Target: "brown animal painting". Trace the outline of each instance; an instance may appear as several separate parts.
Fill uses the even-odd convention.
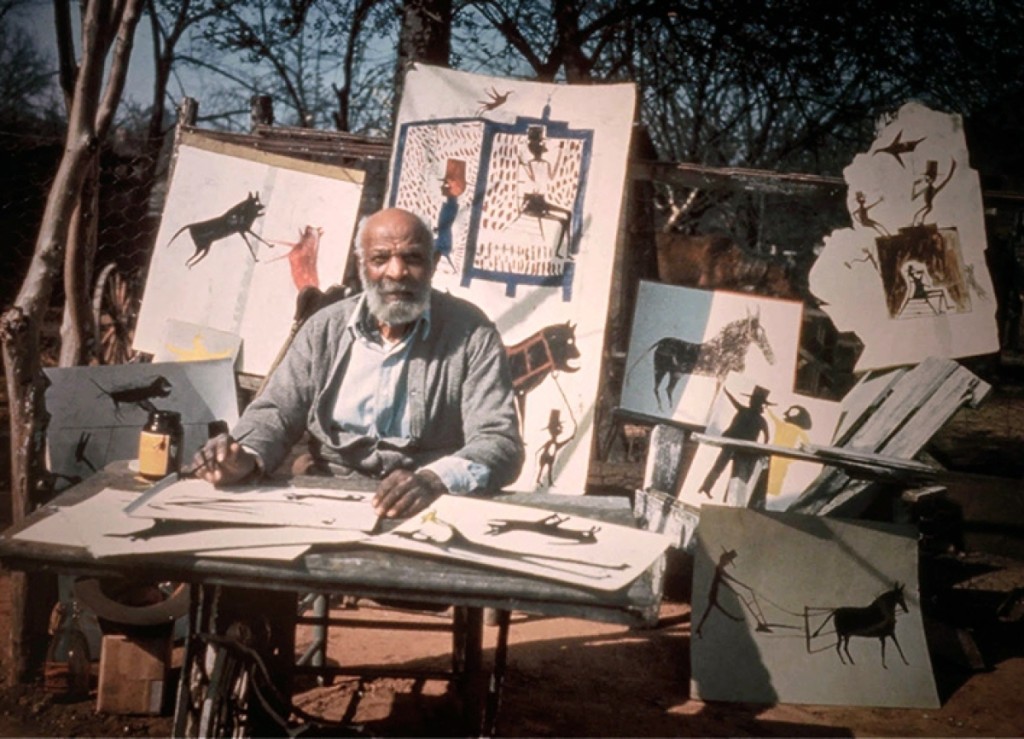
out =
[[[672,232],[658,232],[656,236],[658,270],[661,281],[670,284],[709,289],[719,289],[750,292],[764,296],[800,300],[804,298],[790,267],[782,260],[743,249],[728,236],[707,234],[691,235]]]
[[[573,363],[580,358],[580,352],[576,345],[575,324],[568,321],[562,324],[555,324],[544,327],[527,338],[511,346],[506,346],[506,351],[512,376],[514,392],[519,413],[520,425],[525,420],[526,396],[550,375],[561,372],[572,373],[580,369]]]

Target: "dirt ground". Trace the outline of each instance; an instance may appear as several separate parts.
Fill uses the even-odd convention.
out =
[[[1019,556],[1024,509],[1017,484],[1024,475],[1024,455],[1020,454],[1024,425],[1024,385],[1001,388],[978,411],[960,411],[929,449],[946,466],[998,476],[1011,491],[1012,510],[995,515],[999,538],[974,537],[972,548],[941,547],[923,554],[921,586],[941,707],[936,710],[787,705],[766,706],[703,702],[689,698],[690,612],[687,604],[688,566],[685,555],[672,554],[660,621],[656,628],[639,630],[573,619],[513,614],[510,653],[496,732],[502,736],[1023,736],[1024,718],[1020,695],[1024,674],[1024,556]],[[332,719],[351,711],[362,735],[443,736],[455,734],[457,703],[442,682],[384,679],[363,685],[341,678],[332,685],[301,684],[294,700],[306,712]],[[55,700],[37,685],[0,685],[0,736],[168,736],[171,718],[97,714],[94,698],[70,703]],[[332,630],[328,658],[346,665],[445,666],[450,647],[447,634],[385,630]],[[607,465],[607,486],[634,484],[641,470],[634,464]],[[0,574],[0,634],[8,633],[7,573]],[[344,615],[372,619],[383,615],[373,603],[361,601]],[[389,619],[438,619],[444,616],[388,612]],[[492,659],[496,628],[486,626],[487,659]],[[298,650],[307,645],[311,634],[300,629]],[[978,488],[976,498],[984,500],[987,492]]]
[[[1022,736],[1024,719],[1019,688],[1024,680],[1024,650],[1019,628],[995,621],[974,632],[987,666],[975,671],[938,649],[933,650],[933,663],[943,705],[938,710],[706,703],[688,698],[690,612],[685,602],[666,601],[657,628],[640,630],[565,618],[540,618],[514,613],[509,661],[497,726],[498,736]],[[360,697],[354,719],[365,735],[404,736],[445,736],[457,734],[456,703],[442,682],[382,679],[361,687],[352,679],[339,679],[334,685],[300,687],[295,703],[308,713],[336,720],[345,714],[357,692]],[[111,716],[96,713],[94,700],[62,703],[33,686],[0,689],[0,736],[167,736],[171,729],[170,717]],[[446,667],[450,639],[445,633],[351,630],[331,634],[329,658],[347,665],[400,665],[406,667]],[[379,610],[373,603],[363,602],[345,615],[361,618],[438,619],[443,617]],[[492,657],[496,628],[486,627],[487,660]],[[1019,563],[1009,565],[1019,585],[1024,584],[1024,571]],[[299,648],[308,643],[309,632],[299,631]]]

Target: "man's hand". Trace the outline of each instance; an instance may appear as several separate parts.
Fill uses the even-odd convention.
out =
[[[412,516],[426,508],[441,495],[448,492],[447,487],[434,472],[425,469],[417,472],[400,469],[392,472],[382,480],[373,501],[374,508],[378,515],[388,518],[402,518]]]
[[[253,474],[258,465],[256,456],[248,452],[234,439],[229,434],[223,433],[211,439],[195,453],[191,467],[184,472],[218,486],[224,486],[238,483]]]

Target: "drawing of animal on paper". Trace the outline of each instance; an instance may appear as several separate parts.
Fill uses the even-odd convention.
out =
[[[840,660],[845,664],[855,664],[849,649],[850,638],[856,636],[878,638],[880,642],[882,667],[886,669],[885,650],[886,639],[891,639],[904,663],[909,665],[895,634],[897,606],[905,613],[909,613],[904,592],[904,585],[896,582],[893,587],[873,600],[869,605],[861,607],[847,606],[834,609],[811,636],[817,636],[830,621],[834,623],[837,640],[835,647]]]
[[[247,237],[249,235],[263,243],[269,243],[251,230],[256,219],[264,214],[264,205],[260,200],[259,193],[250,192],[247,197],[220,215],[213,218],[188,224],[177,230],[168,242],[167,247],[182,233],[187,230],[195,247],[195,253],[184,262],[190,268],[206,257],[213,243],[235,234],[240,235],[249,250],[254,261],[259,261],[254,248]]]
[[[663,409],[661,385],[667,376],[668,380],[664,390],[665,406],[672,407],[673,393],[683,375],[700,375],[714,378],[719,386],[730,372],[742,373],[746,366],[746,355],[751,346],[756,346],[762,353],[769,364],[775,364],[775,356],[765,330],[761,324],[759,310],[752,312],[748,310],[745,317],[728,323],[717,335],[705,342],[697,343],[670,336],[663,337],[647,348],[634,362],[629,371],[630,373],[644,357],[653,352],[654,393],[659,409]]]

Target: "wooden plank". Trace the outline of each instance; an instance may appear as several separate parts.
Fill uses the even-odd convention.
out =
[[[797,460],[843,467],[865,472],[869,478],[890,473],[909,477],[929,477],[937,471],[932,467],[917,461],[886,455],[845,449],[841,447],[805,445],[799,448],[786,447],[718,436],[694,433],[692,437],[694,441],[718,447],[726,447],[767,456],[778,456]]]
[[[893,386],[906,371],[904,368],[882,372],[868,372],[861,376],[856,385],[842,398],[840,418],[832,443],[836,446],[844,446],[852,435],[863,423],[871,412],[881,404]]]
[[[862,451],[878,451],[903,426],[907,418],[926,402],[930,395],[939,391],[943,384],[959,365],[951,360],[932,357],[925,360],[902,376],[891,388],[883,401],[843,446]]]
[[[676,494],[679,488],[687,432],[683,429],[665,424],[656,424],[651,431],[642,488],[662,491],[672,495]]]
[[[972,373],[959,366],[955,371],[948,376],[943,384],[928,396],[907,421],[878,450],[890,456],[910,458],[919,453],[929,441],[949,420],[961,407],[974,402],[977,394],[987,395],[991,387]]]
[[[774,171],[732,167],[728,168],[714,167],[691,163],[667,162],[636,160],[630,165],[630,174],[633,179],[654,181],[698,189],[754,191],[786,195],[835,195],[846,191],[847,185],[844,179],[839,177],[794,173],[782,173]]]

